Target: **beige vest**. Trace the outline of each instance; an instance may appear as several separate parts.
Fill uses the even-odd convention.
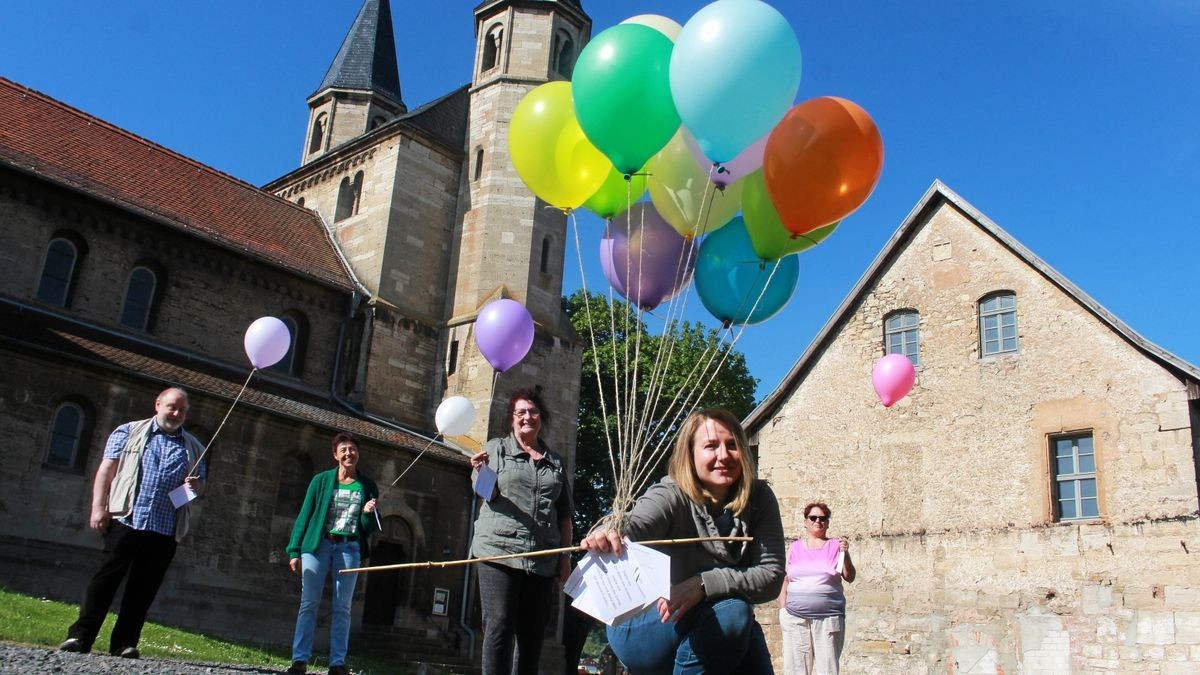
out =
[[[144,449],[150,435],[152,417],[131,423],[127,440],[118,460],[117,470],[109,489],[108,509],[113,518],[123,518],[132,513],[140,477],[140,466]],[[176,511],[175,539],[179,542],[188,533],[191,518],[198,517],[199,507],[196,499]],[[188,432],[182,431],[188,458],[189,466],[193,465],[204,450],[203,444]]]

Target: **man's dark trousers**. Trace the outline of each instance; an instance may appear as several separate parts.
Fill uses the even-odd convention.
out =
[[[102,565],[93,577],[86,591],[79,618],[68,630],[68,637],[79,639],[87,649],[91,648],[101,627],[122,579],[128,576],[120,609],[110,640],[110,651],[115,654],[125,647],[136,647],[150,606],[155,597],[176,550],[175,538],[153,532],[134,529],[114,520],[104,538]]]

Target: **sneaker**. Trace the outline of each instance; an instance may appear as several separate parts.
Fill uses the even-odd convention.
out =
[[[123,658],[130,659],[140,659],[140,654],[136,647],[130,646],[129,646],[113,651],[113,655]]]
[[[297,660],[299,661],[293,661],[290,667],[284,672],[288,675],[303,675],[307,673],[307,662]]]
[[[336,665],[330,666],[328,671],[328,675],[351,675],[350,670],[344,665]]]
[[[83,653],[90,653],[90,647],[86,645],[78,638],[69,638],[58,646],[58,650],[66,652]]]

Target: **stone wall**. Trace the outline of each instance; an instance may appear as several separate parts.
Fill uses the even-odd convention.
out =
[[[1198,619],[1200,586],[1189,549],[1197,548],[1197,483],[1187,387],[952,205],[942,202],[854,307],[776,416],[758,432],[762,473],[778,492],[788,536],[801,536],[801,509],[808,501],[826,501],[835,513],[830,536],[849,536],[860,577],[849,589],[847,668],[855,672],[1130,672],[1200,659],[1190,628]],[[1100,519],[1055,523],[1050,438],[1066,432],[1091,432],[1095,444]],[[889,409],[880,406],[870,386],[870,367],[883,353],[883,320],[899,308],[919,311],[921,368],[912,394]],[[1016,293],[1019,352],[980,358],[977,302],[998,289]]]

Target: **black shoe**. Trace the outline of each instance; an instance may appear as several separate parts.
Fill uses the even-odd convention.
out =
[[[347,666],[343,665],[332,665],[328,671],[328,675],[351,675],[351,673]]]
[[[85,645],[79,638],[68,638],[57,647],[61,651],[79,653],[90,653],[90,646]]]
[[[112,655],[128,659],[140,659],[140,654],[136,647],[128,646],[117,650],[113,650]]]
[[[303,661],[293,661],[290,667],[284,672],[288,675],[303,675],[307,673],[307,662]]]

